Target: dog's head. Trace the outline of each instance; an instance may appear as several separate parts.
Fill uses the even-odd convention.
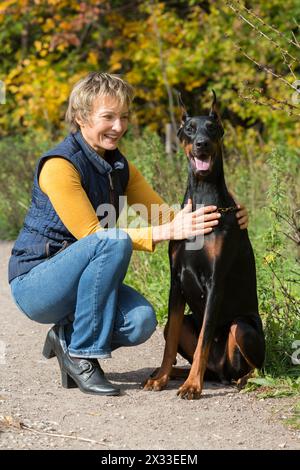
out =
[[[189,163],[194,174],[198,177],[204,177],[210,174],[218,165],[218,159],[221,158],[221,142],[224,132],[217,107],[216,93],[213,90],[213,101],[209,115],[205,116],[197,116],[193,117],[189,116],[183,103],[179,96],[182,109],[182,122],[177,134],[180,141],[183,145],[186,154],[189,160]]]

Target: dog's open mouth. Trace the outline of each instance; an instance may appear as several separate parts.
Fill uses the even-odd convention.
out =
[[[209,171],[211,162],[211,156],[209,155],[205,155],[195,156],[192,154],[190,154],[190,159],[193,166],[195,170],[201,172],[205,172]]]

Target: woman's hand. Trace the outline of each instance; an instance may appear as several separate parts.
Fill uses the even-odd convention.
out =
[[[217,206],[208,206],[202,207],[192,212],[192,201],[190,198],[187,204],[174,218],[171,223],[156,227],[153,227],[152,237],[153,235],[153,243],[157,243],[164,240],[180,240],[209,233],[214,229],[212,228],[218,224],[218,219],[222,216],[216,212]]]
[[[237,206],[239,209],[236,214],[237,220],[238,218],[238,223],[240,227],[240,229],[246,229],[248,226],[249,220],[247,208],[243,205],[241,204],[237,204]]]

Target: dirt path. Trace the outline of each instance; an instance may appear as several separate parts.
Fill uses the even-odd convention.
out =
[[[300,432],[289,430],[281,424],[281,419],[294,402],[290,399],[259,400],[252,394],[241,394],[234,388],[212,383],[205,384],[203,398],[198,401],[184,401],[176,397],[177,382],[172,382],[166,390],[160,393],[146,392],[140,389],[140,383],[160,362],[164,343],[159,329],[146,344],[134,348],[120,349],[114,353],[113,359],[101,361],[109,379],[119,384],[124,394],[119,397],[96,397],[83,394],[77,389],[66,390],[61,388],[59,371],[56,359],[46,360],[41,356],[41,349],[48,327],[30,322],[13,304],[7,282],[7,264],[12,244],[7,242],[0,242],[0,410],[1,422],[7,415],[7,425],[0,426],[0,448],[7,449],[189,449],[300,449]],[[24,423],[28,429],[18,429],[18,422]]]

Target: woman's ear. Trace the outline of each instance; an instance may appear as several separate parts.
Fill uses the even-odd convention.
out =
[[[80,118],[76,118],[75,120],[79,127],[82,128],[84,127],[84,123]]]

